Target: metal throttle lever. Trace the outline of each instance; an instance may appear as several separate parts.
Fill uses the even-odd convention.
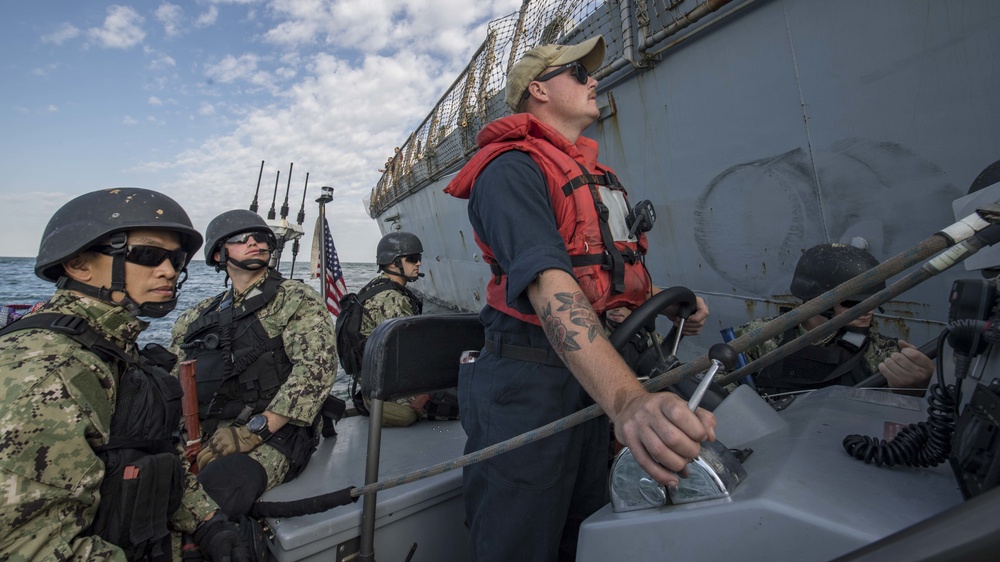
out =
[[[709,351],[709,357],[712,363],[692,395],[688,402],[688,407],[692,412],[697,409],[709,385],[720,368],[732,369],[736,366],[738,359],[738,353],[731,347],[727,344],[721,343],[712,346]]]
[[[721,442],[701,442],[701,455],[688,464],[688,477],[680,479],[678,487],[668,489],[651,478],[638,464],[628,447],[624,448],[615,459],[611,471],[611,491],[612,507],[615,512],[621,512],[660,507],[667,503],[668,493],[671,504],[688,503],[727,496],[747,475],[737,458]],[[708,351],[712,363],[687,404],[692,411],[696,410],[701,400],[719,369],[723,367],[730,369],[735,365],[738,355],[728,344],[716,344]]]

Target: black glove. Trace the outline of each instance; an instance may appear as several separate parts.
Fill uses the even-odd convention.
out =
[[[245,541],[236,524],[230,521],[218,510],[211,518],[199,524],[194,533],[194,540],[198,545],[205,559],[215,562],[251,562]]]

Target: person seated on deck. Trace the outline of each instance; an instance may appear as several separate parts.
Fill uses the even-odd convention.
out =
[[[909,389],[925,389],[934,370],[933,361],[908,342],[889,338],[872,329],[873,311],[869,311],[835,333],[810,345],[754,374],[753,381],[759,393],[768,395],[840,385],[852,386],[879,372],[884,376],[890,388]],[[804,302],[812,299],[878,265],[878,260],[865,250],[845,244],[822,244],[806,249],[797,263],[790,287],[791,294]],[[886,287],[884,283],[864,293],[853,296],[853,300],[835,304],[831,310],[808,319],[785,333],[746,350],[745,356],[748,361],[753,361],[821,325],[834,316],[842,314],[859,302]],[[773,319],[764,318],[755,320],[735,330],[737,337]]]
[[[247,515],[254,502],[265,491],[300,474],[319,442],[322,405],[330,394],[337,370],[334,325],[319,292],[299,281],[285,279],[268,265],[277,240],[265,221],[253,211],[232,209],[211,220],[206,231],[205,262],[224,272],[233,285],[215,297],[207,298],[181,315],[172,330],[172,349],[186,360],[196,359],[199,414],[204,445],[197,458],[199,481],[212,498],[234,519]]]
[[[203,242],[181,205],[160,192],[137,188],[114,188],[85,193],[61,206],[45,227],[34,269],[36,276],[57,286],[53,297],[0,332],[0,420],[4,435],[0,453],[0,479],[4,490],[0,504],[0,560],[133,560],[168,561],[181,559],[182,535],[192,533],[204,559],[237,562],[250,560],[242,536],[187,469],[176,432],[180,422],[180,386],[168,371],[175,358],[159,345],[147,344],[141,351],[135,341],[149,324],[142,317],[161,318],[173,310],[190,257]]]
[[[376,261],[380,274],[371,280],[359,293],[372,295],[362,301],[364,311],[361,322],[360,335],[365,341],[377,326],[389,319],[422,314],[423,303],[419,296],[406,287],[408,283],[417,281],[420,276],[421,254],[423,250],[420,239],[414,234],[407,232],[392,232],[382,237],[376,248]],[[393,427],[409,426],[419,419],[426,418],[425,407],[430,399],[428,394],[399,398],[393,401],[386,401],[383,405],[382,421],[384,426]]]

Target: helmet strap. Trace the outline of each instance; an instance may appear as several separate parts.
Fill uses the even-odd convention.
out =
[[[401,257],[396,257],[392,264],[396,266],[398,272],[390,271],[383,265],[379,266],[380,271],[384,272],[388,276],[398,277],[404,279],[408,282],[416,282],[419,278],[419,276],[407,276],[403,273],[403,269]]]
[[[125,287],[125,258],[127,251],[127,233],[121,232],[113,235],[108,243],[111,248],[109,255],[113,258],[112,267],[112,277],[110,291],[108,298],[103,300],[110,300],[110,293],[117,292],[121,292],[127,295]]]
[[[224,271],[229,263],[240,269],[247,271],[256,271],[269,266],[269,262],[264,260],[254,258],[254,259],[245,260],[241,261],[230,258],[224,244],[220,249],[220,258],[215,266],[217,271]],[[271,253],[270,248],[267,252]],[[228,280],[228,272],[227,277]]]

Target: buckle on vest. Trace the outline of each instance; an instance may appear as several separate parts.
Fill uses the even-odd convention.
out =
[[[65,315],[57,318],[51,323],[52,328],[56,329],[65,333],[76,335],[82,334],[87,329],[87,323],[85,319],[81,317],[72,315]]]

